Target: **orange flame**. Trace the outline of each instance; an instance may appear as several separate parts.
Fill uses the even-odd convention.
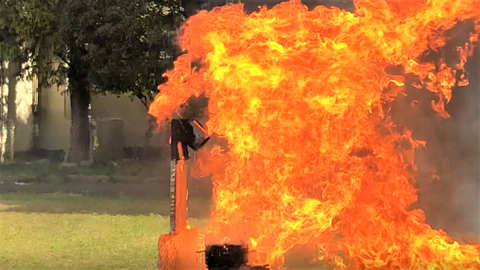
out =
[[[466,45],[459,49],[460,63],[453,69],[444,63],[423,62],[417,59],[427,50],[437,50],[446,44],[445,31],[453,28],[458,21],[473,20],[478,24],[480,16],[480,0],[356,0],[356,13],[320,6],[310,11],[298,1],[293,0],[246,15],[242,5],[232,5],[201,12],[188,20],[182,29],[181,46],[187,53],[179,57],[173,70],[167,71],[168,83],[162,84],[149,112],[160,121],[170,117],[191,96],[203,93],[210,98],[208,128],[228,141],[228,151],[220,151],[218,147],[213,148],[214,162],[209,171],[213,173],[215,209],[212,213],[206,241],[252,242],[257,252],[253,261],[282,268],[284,254],[297,244],[317,244],[321,260],[328,260],[335,264],[335,269],[480,269],[479,247],[474,245],[460,245],[443,232],[432,228],[424,222],[424,213],[420,210],[408,210],[417,199],[414,178],[414,167],[413,150],[425,143],[413,140],[410,131],[399,132],[391,122],[388,106],[404,90],[406,74],[414,74],[420,79],[415,88],[424,88],[436,93],[438,99],[432,102],[432,108],[445,118],[449,116],[443,107],[452,98],[452,89],[457,83],[456,75],[472,52],[480,30],[478,26]],[[390,74],[385,69],[392,66],[403,67],[402,74]],[[201,60],[202,67],[193,68],[191,62]],[[345,252],[349,258],[340,258],[339,251]],[[209,162],[203,162],[202,170],[208,169]],[[460,85],[466,85],[466,78],[462,75]]]

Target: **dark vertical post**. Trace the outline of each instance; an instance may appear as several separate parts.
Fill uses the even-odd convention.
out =
[[[177,164],[179,157],[177,131],[176,132],[177,126],[175,119],[171,122],[171,135],[170,139],[171,151],[171,156],[170,173],[171,171],[170,180],[170,232],[173,233],[176,231],[176,223],[175,225],[176,217],[176,192]]]
[[[189,126],[187,120],[177,119],[172,119],[171,126],[171,136],[170,140],[171,148],[171,161],[170,168],[171,172],[170,181],[170,229],[171,233],[178,232],[186,228],[187,212],[187,171],[185,163],[189,156],[187,143],[189,135],[188,130]]]
[[[175,217],[176,205],[176,199],[175,201],[176,195],[176,163],[177,163],[176,159],[171,158],[170,170],[170,174],[171,172],[170,179],[170,233],[174,233],[175,231],[175,223],[176,215]],[[171,151],[176,151],[177,146],[172,144],[172,148]]]

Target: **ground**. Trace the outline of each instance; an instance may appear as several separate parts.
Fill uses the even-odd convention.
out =
[[[169,162],[136,162],[125,164],[116,164],[85,166],[63,166],[44,161],[27,164],[16,164],[0,166],[0,270],[62,270],[66,269],[89,270],[145,270],[156,269],[157,255],[157,243],[159,235],[168,233],[169,227]],[[211,185],[207,179],[192,179],[189,185],[189,222],[194,228],[204,229],[211,205]],[[294,251],[288,260],[296,263],[302,251]],[[325,268],[317,266],[312,269],[321,270]]]
[[[105,165],[101,166],[60,168],[58,164],[42,163],[44,164],[19,164],[0,167],[0,269],[5,270],[27,270],[88,269],[103,270],[131,270],[156,269],[157,253],[157,242],[159,235],[167,233],[169,228],[168,169],[160,164],[131,164],[127,166]],[[211,203],[207,192],[199,191],[191,197],[189,213],[191,226],[204,229]],[[199,190],[198,183],[191,184],[192,190]]]
[[[34,269],[38,270],[49,269],[93,269],[97,270],[106,269],[155,269],[157,254],[156,244],[159,235],[168,233],[169,222],[167,217],[168,200],[151,200],[134,199],[123,197],[91,197],[87,195],[10,193],[0,195],[0,231],[2,232],[0,240],[0,263],[2,269]],[[204,228],[205,222],[204,217],[190,219],[190,223],[197,228]],[[197,200],[192,206],[192,212],[204,212],[198,207],[209,203]]]
[[[157,242],[159,235],[167,233],[169,229],[169,162],[131,162],[127,164],[116,164],[85,166],[66,166],[43,161],[29,164],[17,164],[0,166],[0,270],[62,270],[66,269],[93,270],[139,270],[156,269],[157,255]],[[191,179],[189,186],[190,201],[189,205],[190,225],[200,229],[205,228],[208,215],[211,205],[211,184],[208,179]],[[287,264],[292,265],[304,265],[306,253],[301,249],[294,249],[287,256]],[[327,268],[317,265],[309,269],[322,270]],[[299,267],[289,267],[288,270],[299,270]]]

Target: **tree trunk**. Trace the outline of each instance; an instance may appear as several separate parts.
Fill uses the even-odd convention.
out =
[[[33,149],[34,153],[37,153],[40,149],[41,138],[40,135],[41,112],[42,96],[42,92],[43,88],[40,83],[41,81],[41,74],[39,74],[36,83],[36,88],[32,90],[37,92],[36,93],[36,103],[34,103],[32,108],[33,118],[33,134],[32,138],[33,144]]]
[[[16,95],[17,77],[20,71],[20,65],[18,61],[9,61],[8,66],[8,96],[7,109],[8,107],[6,126],[7,130],[6,147],[4,155],[4,160],[7,162],[14,162],[15,140],[15,126],[17,114],[16,113]]]
[[[68,159],[69,162],[80,163],[81,161],[89,159],[90,145],[90,131],[89,116],[90,94],[90,89],[86,74],[85,72],[81,72],[81,67],[79,72],[74,65],[71,65],[68,76],[70,94],[72,123],[71,122],[70,149]]]

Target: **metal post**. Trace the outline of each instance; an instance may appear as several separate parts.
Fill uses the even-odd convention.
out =
[[[171,172],[170,179],[170,233],[180,232],[186,228],[187,212],[187,172],[185,160],[189,158],[187,141],[188,137],[187,124],[186,120],[178,119],[172,119],[171,126],[171,136],[170,140],[171,148],[171,161],[170,168]]]
[[[175,217],[175,232],[179,232],[185,229],[187,225],[188,211],[187,200],[188,202],[187,191],[187,173],[186,164],[182,147],[182,143],[178,142],[177,147],[179,154],[180,159],[177,161],[176,165],[175,196],[176,200],[175,205],[176,203],[175,210],[176,208]]]

